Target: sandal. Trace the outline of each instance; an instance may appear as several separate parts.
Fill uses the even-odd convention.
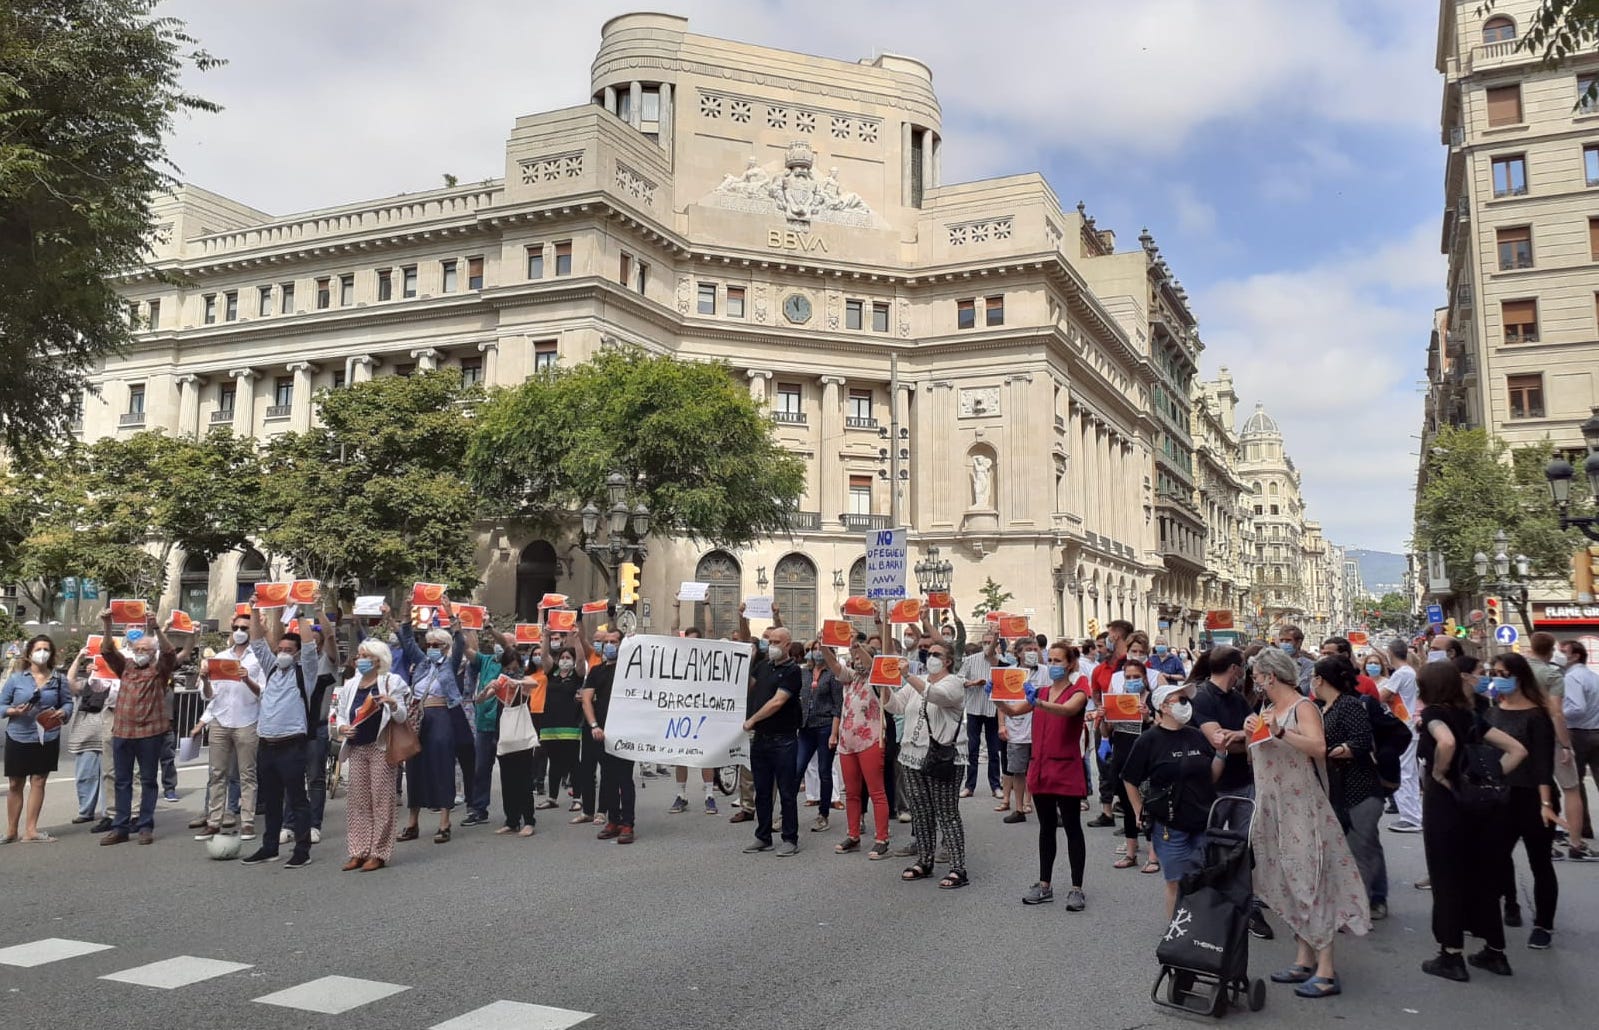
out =
[[[451,827],[443,827],[433,837],[433,842],[436,844],[448,843],[451,838]]]
[[[535,810],[546,810],[559,808],[558,803],[551,799],[546,798],[535,805]]]
[[[1333,996],[1341,993],[1341,987],[1336,976],[1331,978],[1319,977],[1311,977],[1299,986],[1294,992],[1297,996],[1307,998],[1319,998]]]
[[[835,853],[840,854],[845,854],[859,850],[861,842],[860,838],[856,837],[846,837],[841,843],[835,846]]]
[[[949,890],[958,889],[965,886],[969,883],[969,879],[964,869],[951,869],[938,885],[940,889]]]
[[[530,837],[534,835],[535,831],[534,827],[530,825],[522,827],[518,832],[517,836],[524,838]]]
[[[1314,968],[1305,966],[1294,965],[1271,974],[1270,978],[1273,983],[1286,984],[1301,984],[1310,980],[1314,975]]]
[[[881,860],[890,857],[890,847],[888,841],[876,841],[868,854],[868,859],[871,861]]]
[[[932,874],[932,870],[918,862],[902,871],[901,880],[908,882],[930,877]]]
[[[1140,872],[1144,874],[1152,874],[1159,873],[1161,869],[1160,862],[1153,860],[1144,865]]]
[[[573,816],[568,822],[573,825],[586,824],[591,824],[591,817],[579,811],[577,815]]]
[[[1003,803],[994,807],[994,812],[1008,812],[1011,806],[1007,803]]]
[[[507,826],[503,826],[495,830],[495,835],[510,835],[516,833],[517,829]]]
[[[1136,864],[1136,859],[1130,856],[1124,855],[1113,864],[1113,868],[1118,869],[1123,869],[1132,868]]]
[[[419,829],[415,826],[407,826],[396,838],[396,842],[416,841],[419,837]]]
[[[47,833],[41,833],[34,836],[25,836],[20,838],[20,843],[56,843],[59,839]]]

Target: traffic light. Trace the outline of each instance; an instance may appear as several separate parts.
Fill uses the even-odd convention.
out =
[[[1490,628],[1497,627],[1501,624],[1501,599],[1496,596],[1487,596],[1484,601],[1484,607],[1487,623]]]
[[[623,562],[619,568],[619,596],[621,605],[629,605],[634,603],[638,600],[639,592],[639,580],[640,570],[638,564],[631,562]]]
[[[1088,621],[1088,635],[1092,638],[1096,638],[1100,632],[1100,623],[1097,617],[1091,617]]]
[[[1446,636],[1452,637],[1456,635],[1457,624],[1455,619],[1452,616],[1446,619],[1444,626],[1444,632]]]

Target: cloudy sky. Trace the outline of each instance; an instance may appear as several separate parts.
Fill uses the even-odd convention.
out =
[[[691,18],[690,31],[851,60],[886,50],[916,56],[931,65],[944,113],[944,181],[1042,169],[1065,205],[1080,201],[1127,246],[1148,225],[1190,293],[1206,345],[1204,373],[1229,365],[1243,400],[1242,419],[1258,400],[1279,420],[1304,479],[1309,509],[1336,544],[1398,551],[1409,533],[1414,458],[1431,310],[1442,300],[1440,79],[1433,69],[1437,4],[1386,0],[1013,0],[980,6],[946,0],[876,0],[850,4],[811,0],[656,0],[642,5],[484,0],[460,5],[414,0],[273,0],[167,0],[163,12],[183,18],[208,49],[231,63],[191,81],[226,110],[183,123],[173,145],[183,178],[276,214],[436,186],[446,171],[466,180],[502,175],[504,142],[515,116],[584,103],[601,22],[628,9],[667,9]]]

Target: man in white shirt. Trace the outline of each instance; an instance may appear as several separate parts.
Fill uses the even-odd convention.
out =
[[[263,677],[259,659],[250,647],[250,616],[235,615],[231,632],[231,645],[215,657],[237,661],[243,671],[243,680],[209,679],[205,676],[206,664],[201,662],[201,684],[209,703],[190,733],[198,739],[209,725],[207,806],[204,825],[197,827],[196,840],[208,840],[221,831],[229,791],[228,782],[235,760],[240,784],[241,840],[256,839],[254,820],[256,807],[259,697]]]
[[[1599,675],[1588,664],[1588,652],[1584,644],[1574,639],[1561,642],[1560,647],[1565,656],[1563,710],[1572,742],[1573,758],[1578,779],[1577,795],[1586,798],[1586,776],[1591,772],[1599,782]],[[1590,807],[1585,805],[1581,822],[1581,837],[1586,840],[1594,837]]]
[[[1388,642],[1387,649],[1394,672],[1378,687],[1382,702],[1391,707],[1396,695],[1410,715],[1412,740],[1401,758],[1401,782],[1394,798],[1400,817],[1388,827],[1392,832],[1406,833],[1420,833],[1422,828],[1422,812],[1419,779],[1416,729],[1420,708],[1416,675],[1408,660],[1408,646],[1404,639],[1396,637]]]
[[[990,672],[995,666],[1012,663],[1002,660],[997,632],[991,628],[984,634],[982,650],[966,657],[959,672],[965,688],[964,712],[967,722],[968,748],[967,781],[959,796],[971,797],[977,788],[979,747],[986,744],[988,754],[988,779],[991,792],[996,799],[1002,798],[997,710],[985,690],[990,681]]]

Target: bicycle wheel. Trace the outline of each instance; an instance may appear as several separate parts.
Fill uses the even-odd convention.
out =
[[[714,769],[714,784],[717,790],[724,796],[730,796],[738,790],[738,778],[740,766],[736,765],[730,765]]]

